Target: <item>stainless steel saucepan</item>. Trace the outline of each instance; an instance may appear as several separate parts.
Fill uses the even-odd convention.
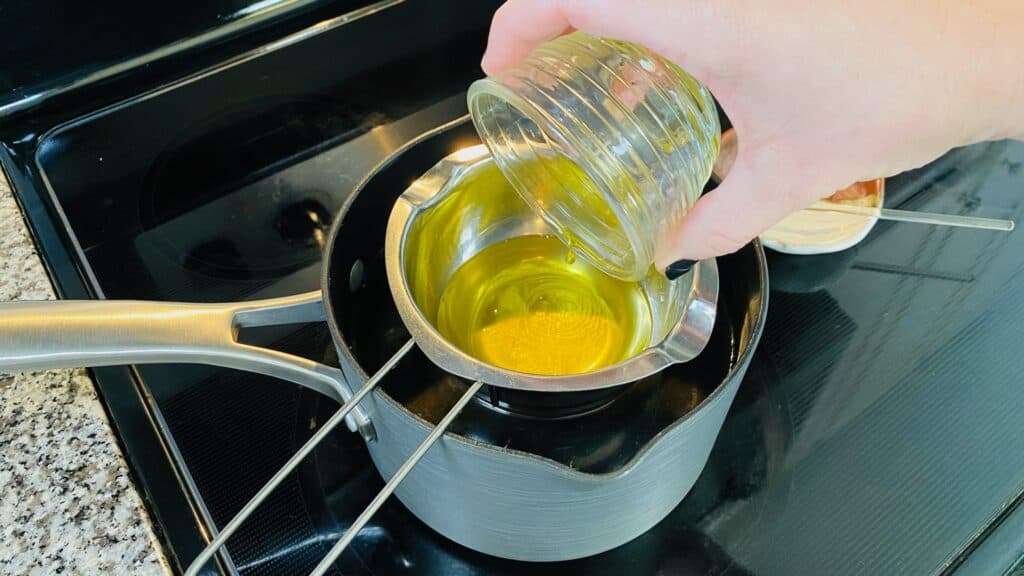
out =
[[[384,241],[389,283],[398,309],[414,340],[433,362],[449,372],[502,388],[548,392],[584,391],[616,386],[639,380],[672,364],[691,360],[705,347],[714,324],[719,275],[714,260],[702,261],[684,277],[672,283],[654,269],[642,283],[655,326],[648,347],[641,353],[615,365],[584,374],[544,376],[512,371],[482,362],[449,343],[431,323],[445,284],[457,267],[487,246],[514,236],[551,233],[546,224],[515,196],[482,145],[465,147],[445,157],[408,187],[394,205]],[[348,399],[340,371],[297,356],[237,342],[237,332],[242,328],[328,319],[322,309],[323,296],[334,301],[337,272],[327,265],[322,274],[322,291],[277,299],[225,304],[172,303],[137,301],[73,301],[0,303],[0,370],[13,371],[71,367],[158,363],[200,363],[261,373],[301,384],[337,399]],[[328,259],[342,218],[338,218],[331,232]]]
[[[376,466],[389,481],[314,572],[323,574],[383,502],[411,472],[410,480],[397,496],[427,524],[464,545],[493,555],[528,560],[555,560],[583,556],[616,546],[649,528],[683,497],[703,466],[736,388],[711,395],[682,429],[690,428],[687,450],[674,456],[682,467],[647,453],[661,471],[684,475],[667,497],[654,488],[650,502],[634,502],[636,510],[618,517],[613,531],[596,527],[599,501],[622,491],[622,479],[591,479],[527,457],[476,446],[450,434],[445,440],[448,450],[435,450],[422,467],[413,468],[483,384],[526,391],[576,392],[626,384],[701,353],[714,324],[718,282],[715,261],[701,262],[691,273],[673,283],[654,273],[644,284],[656,316],[656,334],[647,350],[636,357],[596,373],[564,377],[541,377],[512,372],[479,362],[446,342],[429,322],[429,298],[409,278],[409,251],[434,247],[437,256],[430,269],[431,286],[442,284],[458,265],[486,246],[515,234],[537,232],[542,224],[512,200],[507,211],[458,223],[467,233],[445,238],[430,231],[428,222],[455,217],[455,212],[444,213],[453,202],[466,204],[474,188],[462,184],[495,169],[481,147],[470,146],[454,151],[413,182],[394,204],[385,238],[362,238],[364,244],[385,243],[386,270],[397,308],[412,337],[370,377],[354,362],[334,311],[344,299],[357,267],[338,269],[334,262],[348,247],[340,245],[350,204],[337,217],[327,245],[321,291],[283,298],[228,304],[203,304],[120,301],[17,302],[0,304],[0,371],[153,363],[201,363],[262,373],[307,386],[344,404],[217,536],[191,566],[188,573],[195,574],[290,471],[343,420],[366,439]],[[376,386],[416,344],[436,364],[452,373],[475,380],[433,428],[400,407]],[[289,354],[238,342],[240,328],[324,320],[328,322],[343,364],[342,370]],[[468,125],[465,118],[416,138],[380,166],[368,181],[376,178],[410,150],[429,150]],[[593,512],[578,501],[574,507],[584,520],[580,531],[570,534],[550,522],[573,494],[593,500]],[[516,486],[520,492],[534,490],[536,506],[524,506],[487,494],[503,485]],[[454,488],[479,518],[466,520],[446,499]],[[455,470],[456,481],[444,486],[446,470]],[[764,311],[755,318],[755,344]],[[507,187],[486,192],[513,195]],[[498,521],[493,530],[479,526]]]

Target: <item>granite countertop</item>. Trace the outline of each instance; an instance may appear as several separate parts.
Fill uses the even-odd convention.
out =
[[[86,370],[56,370],[13,375],[0,374],[0,574],[35,575],[68,574],[118,574],[161,575],[170,573],[141,500],[129,476],[129,470]],[[54,291],[30,239],[22,215],[0,171],[0,301],[54,299]]]

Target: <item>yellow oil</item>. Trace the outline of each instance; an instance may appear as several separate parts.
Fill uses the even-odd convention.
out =
[[[551,235],[531,235],[512,238],[487,247],[459,267],[444,288],[438,310],[437,327],[443,335],[462,350],[483,361],[507,369],[539,375],[563,375],[583,373],[611,365],[635,355],[649,345],[651,334],[651,312],[640,283],[619,280],[603,273],[582,259],[576,259],[560,240]]]

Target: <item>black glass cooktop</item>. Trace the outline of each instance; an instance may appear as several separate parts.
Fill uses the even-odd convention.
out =
[[[472,552],[440,537],[392,499],[336,565],[342,574],[701,574],[799,575],[1001,573],[1024,552],[1024,514],[1017,509],[1024,485],[1023,357],[1019,340],[1024,316],[1024,236],[880,222],[864,242],[841,253],[816,256],[769,255],[772,288],[767,329],[709,462],[693,491],[667,519],[635,541],[593,558],[562,564],[511,563]],[[461,3],[457,19],[430,3],[409,0],[368,16],[93,113],[107,103],[84,97],[41,106],[32,116],[0,124],[1,158],[62,296],[212,301],[283,295],[318,288],[321,246],[334,214],[374,164],[415,135],[465,114],[463,92],[478,70],[492,3]],[[176,365],[97,369],[93,373],[166,550],[177,569],[197,555],[209,524],[222,526],[337,406],[303,389],[274,379],[222,369]],[[246,574],[306,574],[382,484],[358,435],[340,431],[271,497],[228,546],[229,553],[213,571]],[[953,151],[931,165],[887,181],[887,206],[949,213],[1022,219],[1024,144],[997,142]],[[324,325],[262,329],[250,338],[327,362],[338,361]],[[123,98],[154,88],[139,84]]]
[[[4,49],[0,56],[0,115],[33,110],[42,101],[58,98],[80,87],[119,83],[126,79],[137,84],[146,76],[153,82],[150,67],[169,67],[180,73],[197,65],[210,65],[340,14],[358,15],[389,7],[403,0],[190,0],[138,3],[121,0],[99,0],[91,2],[58,2],[50,0],[14,1],[0,5],[0,37],[4,38]]]

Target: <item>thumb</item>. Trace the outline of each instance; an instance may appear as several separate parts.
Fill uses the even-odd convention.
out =
[[[787,184],[791,181],[778,169],[764,170],[762,166],[778,166],[773,162],[766,162],[755,154],[740,154],[734,166],[719,187],[701,197],[688,213],[677,231],[656,253],[656,265],[661,271],[682,260],[697,261],[734,252],[793,211],[803,207],[794,205],[794,198]]]

